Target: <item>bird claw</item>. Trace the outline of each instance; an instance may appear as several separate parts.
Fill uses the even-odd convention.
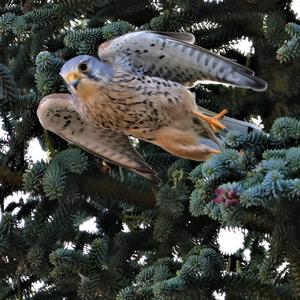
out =
[[[211,128],[214,132],[218,132],[220,130],[224,130],[225,128],[225,126],[218,120],[224,117],[228,112],[228,111],[226,108],[219,113],[213,117],[210,117],[198,111],[194,112],[197,116],[206,121]]]
[[[215,133],[216,132],[219,130],[221,130],[225,129],[225,127],[221,122],[217,121],[222,118],[229,112],[228,109],[223,109],[222,111],[215,116],[211,118],[209,124]]]

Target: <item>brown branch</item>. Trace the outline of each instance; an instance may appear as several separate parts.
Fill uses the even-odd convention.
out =
[[[129,187],[123,183],[117,182],[111,178],[107,175],[104,175],[99,172],[90,172],[94,174],[87,174],[83,182],[81,178],[78,186],[82,193],[89,195],[97,195],[101,196],[108,197],[113,200],[119,200],[125,201],[131,204],[146,208],[151,208],[155,207],[155,197],[153,192],[150,188],[148,191],[139,191],[135,189]]]
[[[22,184],[22,172],[20,171],[13,172],[8,168],[2,165],[1,167],[0,165],[0,182],[2,182],[8,185],[13,186],[21,186]]]

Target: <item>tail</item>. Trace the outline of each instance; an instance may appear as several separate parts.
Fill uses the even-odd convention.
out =
[[[231,131],[236,130],[245,135],[251,132],[259,131],[263,130],[260,127],[252,123],[247,122],[224,116],[222,119],[218,120],[227,128],[219,133],[221,136],[225,136],[228,131]],[[199,110],[205,114],[212,117],[216,115],[216,113],[201,107],[199,107]]]

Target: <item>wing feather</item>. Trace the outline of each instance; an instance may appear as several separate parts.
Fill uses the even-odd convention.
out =
[[[196,40],[195,36],[191,33],[183,32],[169,32],[151,31],[147,31],[147,32],[161,35],[174,39],[179,40],[186,43],[190,44],[194,44]]]
[[[254,76],[254,72],[248,68],[241,65],[225,57],[221,56],[201,47],[191,44],[192,40],[188,41],[188,38],[180,38],[172,33],[157,33],[149,31],[141,31],[139,32],[132,32],[117,38],[99,47],[98,54],[102,60],[109,61],[116,65],[136,73],[138,72],[178,82],[187,86],[194,85],[197,81],[227,84],[239,87],[247,88],[259,91],[264,91],[267,87],[267,83],[263,80]]]
[[[97,128],[81,119],[79,115],[72,105],[72,96],[69,94],[61,94],[57,93],[44,97],[40,103],[37,112],[38,117],[43,127],[55,133],[64,139],[76,145],[95,156],[100,157],[115,164],[129,169],[139,174],[157,184],[161,183],[155,172],[143,159],[135,150],[131,144],[127,136],[121,133],[105,128]]]

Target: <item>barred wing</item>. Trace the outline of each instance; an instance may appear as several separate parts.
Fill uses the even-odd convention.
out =
[[[143,159],[135,150],[131,144],[127,136],[121,133],[105,128],[97,128],[81,119],[79,115],[72,105],[73,99],[70,94],[61,94],[57,93],[44,97],[40,103],[37,112],[38,117],[43,127],[55,133],[64,139],[76,145],[94,155],[102,158],[112,163],[129,169],[157,184],[161,183],[155,172]]]
[[[229,59],[216,54],[201,47],[193,45],[194,40],[190,34],[184,33],[157,33],[149,31],[141,31],[126,34],[100,45],[98,52],[99,58],[136,73],[143,73],[147,75],[159,77],[181,83],[187,86],[193,86],[197,81],[227,84],[239,87],[247,88],[259,91],[264,91],[267,87],[267,83],[263,80],[254,76],[253,71]]]

